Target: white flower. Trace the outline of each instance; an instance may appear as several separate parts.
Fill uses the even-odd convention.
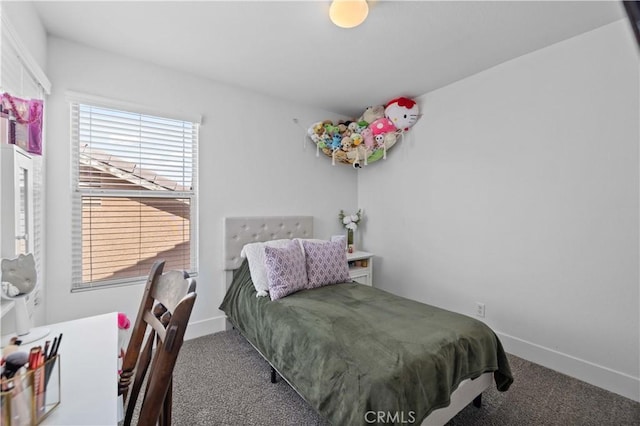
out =
[[[357,229],[359,221],[362,219],[362,213],[360,209],[354,214],[345,215],[343,210],[340,210],[338,217],[339,220],[341,221],[345,228],[351,231],[355,231]]]

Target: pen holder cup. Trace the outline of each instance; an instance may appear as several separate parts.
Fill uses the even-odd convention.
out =
[[[0,381],[0,426],[39,425],[60,403],[60,355],[56,355],[39,367],[16,373],[12,379],[4,379]]]

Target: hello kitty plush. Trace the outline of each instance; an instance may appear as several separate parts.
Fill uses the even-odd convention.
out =
[[[385,109],[385,117],[392,121],[396,128],[406,131],[416,123],[419,117],[419,108],[417,104],[414,100],[405,97],[401,97],[392,100],[388,103]]]

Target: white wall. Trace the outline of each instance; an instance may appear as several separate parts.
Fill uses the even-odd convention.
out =
[[[337,216],[339,209],[354,209],[356,205],[356,181],[354,170],[348,167],[332,167],[326,158],[317,158],[309,141],[305,150],[304,139],[308,124],[321,119],[336,117],[326,112],[290,104],[250,92],[54,38],[50,38],[48,48],[48,74],[53,86],[48,102],[47,124],[48,128],[47,187],[47,268],[48,274],[47,321],[54,322],[117,310],[135,318],[143,285],[71,293],[71,197],[69,111],[66,92],[73,91],[190,115],[202,114],[204,118],[200,133],[199,257],[200,267],[197,283],[198,296],[188,331],[191,337],[225,329],[223,313],[217,309],[222,299],[225,286],[222,264],[222,217],[237,215],[313,215],[316,236],[327,237],[341,231]],[[292,118],[298,118],[300,125],[295,125]]]
[[[638,295],[638,59],[626,22],[617,23],[517,59],[418,98],[425,116],[388,158],[359,172],[357,187],[350,168],[329,166],[325,158],[315,159],[312,148],[302,149],[304,130],[291,124],[295,116],[303,126],[331,114],[298,106],[52,38],[46,49],[44,31],[31,10],[19,3],[4,2],[3,7],[17,27],[31,29],[20,36],[53,83],[53,91],[47,106],[47,321],[52,322],[116,310],[135,315],[141,291],[141,285],[70,294],[71,208],[67,89],[157,108],[162,105],[206,117],[201,133],[200,265],[197,302],[190,329],[197,335],[219,330],[224,325],[218,307],[224,287],[221,259],[222,218],[227,215],[274,214],[310,214],[316,216],[316,232],[323,237],[341,231],[335,217],[337,210],[365,207],[366,220],[359,233],[366,249],[376,252],[375,284],[400,294],[471,315],[476,301],[486,302],[486,322],[497,330],[509,351],[638,400],[639,319]],[[239,194],[249,191],[251,198]]]
[[[626,21],[618,22],[516,59],[418,98],[423,116],[404,141],[390,152],[389,159],[358,172],[359,205],[366,209],[365,247],[379,256],[375,262],[375,284],[398,294],[473,316],[476,301],[486,303],[486,322],[499,332],[507,351],[639,400],[639,149],[639,90],[638,51]]]
[[[32,2],[12,1],[4,1],[1,6],[2,14],[8,18],[12,27],[18,35],[21,41],[42,70],[46,72],[47,48],[47,37],[45,29],[42,25]]]

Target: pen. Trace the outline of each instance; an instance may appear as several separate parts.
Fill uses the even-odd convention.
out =
[[[58,337],[57,343],[55,347],[55,348],[52,349],[51,357],[53,357],[57,355],[63,335],[63,333],[60,333],[60,334]]]
[[[48,359],[50,360],[53,359],[51,362],[46,364],[45,369],[45,388],[48,383],[50,377],[52,373],[55,362],[55,358],[57,354],[63,334],[62,333],[57,337],[55,337],[53,342],[51,348]]]
[[[50,359],[53,355],[54,348],[56,347],[57,341],[57,337],[58,336],[54,337],[53,342],[51,346],[51,350],[50,350],[48,359]]]
[[[50,342],[48,339],[45,343],[44,350],[44,355],[45,361],[48,360],[50,344]]]

